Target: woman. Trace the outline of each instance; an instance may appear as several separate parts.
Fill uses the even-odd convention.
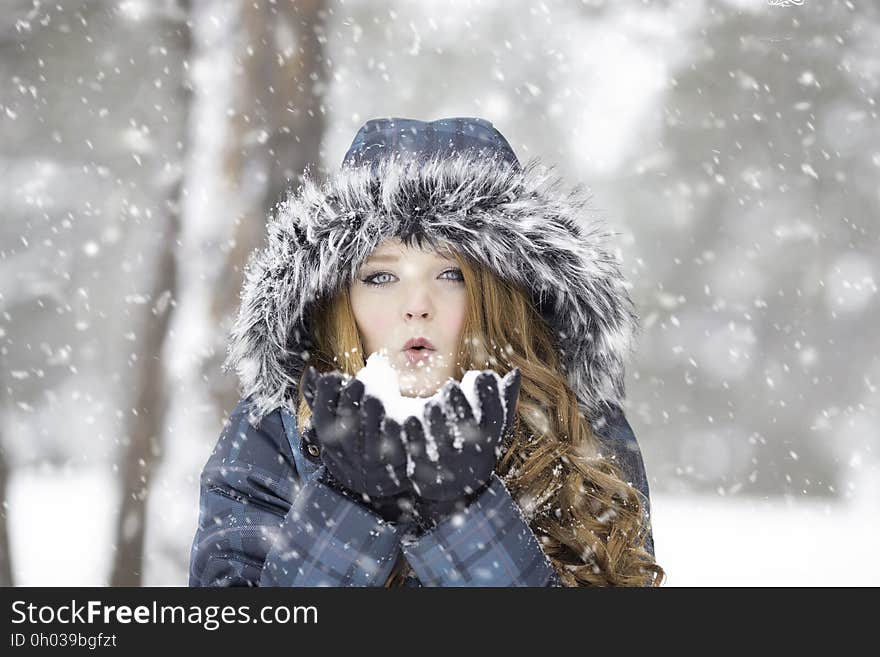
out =
[[[243,394],[201,476],[201,515],[191,554],[190,585],[333,586],[515,586],[660,585],[665,573],[654,559],[647,480],[636,440],[622,412],[624,361],[638,324],[617,264],[602,244],[607,234],[581,216],[586,202],[575,192],[562,195],[534,160],[523,169],[504,137],[485,119],[455,118],[427,122],[394,118],[369,121],[360,129],[340,168],[321,188],[308,179],[276,207],[268,227],[268,244],[249,264],[226,366],[238,370]],[[441,405],[418,436],[419,423],[398,426],[346,376],[356,373],[374,351],[387,351],[401,374],[401,394],[428,397],[442,387],[446,400],[465,370],[493,370],[506,377],[500,389],[480,377],[480,411],[498,416],[482,436],[499,447],[484,451],[480,467],[491,475],[450,496],[432,495],[419,468],[387,468],[400,487],[387,496],[364,496],[352,482],[363,481],[364,451],[382,444],[382,459],[418,463],[420,445],[440,443],[443,466],[456,455],[441,448],[464,419]],[[429,368],[420,356],[404,353],[405,340],[425,336],[434,346]],[[351,440],[331,443],[331,429],[341,415]],[[459,464],[458,476],[475,468]]]

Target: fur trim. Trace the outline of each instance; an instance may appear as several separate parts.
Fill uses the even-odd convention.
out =
[[[267,244],[252,254],[246,267],[239,312],[231,331],[224,371],[236,370],[242,395],[253,399],[249,420],[254,424],[280,406],[296,415],[297,385],[313,344],[309,316],[314,300],[349,283],[374,248],[386,238],[421,234],[432,243],[448,244],[506,279],[532,291],[532,297],[556,337],[567,379],[587,417],[592,420],[604,413],[603,404],[621,404],[624,397],[624,365],[638,330],[638,318],[616,259],[603,245],[610,235],[596,219],[584,217],[587,199],[579,186],[567,194],[559,191],[561,179],[535,157],[521,170],[496,159],[476,158],[468,152],[451,157],[434,156],[423,162],[394,158],[381,161],[378,178],[371,177],[368,167],[337,169],[321,186],[312,181],[308,169],[296,193],[289,186],[283,199],[273,207],[267,226]]]

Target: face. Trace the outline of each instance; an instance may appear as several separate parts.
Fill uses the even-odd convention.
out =
[[[377,351],[384,353],[398,373],[401,394],[408,397],[425,397],[433,395],[448,378],[454,377],[457,365],[458,347],[466,316],[466,290],[462,273],[455,260],[433,251],[406,246],[399,238],[380,243],[361,267],[350,289],[351,304],[361,339],[366,351],[365,358]],[[419,351],[403,349],[409,339],[425,337],[433,348]]]

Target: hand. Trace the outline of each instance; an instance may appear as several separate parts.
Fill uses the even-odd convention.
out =
[[[389,522],[398,522],[410,518],[413,504],[412,488],[406,476],[406,454],[403,447],[400,424],[386,416],[384,406],[379,399],[364,392],[364,384],[354,377],[347,381],[339,371],[320,374],[310,365],[304,378],[303,395],[312,412],[312,427],[315,439],[321,447],[321,456],[326,472],[324,482],[354,501],[366,506]]]
[[[414,416],[404,422],[404,442],[409,464],[407,472],[416,495],[416,512],[422,521],[423,530],[429,530],[449,515],[464,508],[489,486],[498,460],[503,452],[502,445],[505,432],[513,424],[521,377],[519,369],[515,368],[502,379],[500,392],[494,375],[486,370],[477,377],[475,384],[481,413],[478,421],[458,382],[450,381],[441,389],[440,402],[433,401],[426,403],[424,415],[428,429]]]

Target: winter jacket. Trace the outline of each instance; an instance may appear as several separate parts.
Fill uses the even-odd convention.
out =
[[[449,246],[505,279],[526,289],[557,343],[561,366],[581,410],[601,440],[603,456],[616,461],[650,511],[647,478],[637,441],[622,411],[625,361],[637,330],[637,317],[619,266],[604,244],[608,234],[596,220],[585,216],[581,189],[562,193],[559,182],[536,157],[522,168],[507,141],[487,120],[461,117],[428,122],[397,118],[369,120],[358,133],[339,170],[320,186],[307,175],[297,192],[289,191],[268,217],[266,245],[253,254],[246,267],[239,312],[232,329],[224,369],[237,372],[242,395],[201,475],[200,514],[190,560],[190,586],[382,586],[402,551],[414,574],[406,583],[412,586],[559,586],[559,579],[517,504],[497,474],[490,485],[470,506],[421,536],[410,526],[391,524],[322,483],[318,475],[323,467],[316,445],[306,445],[295,421],[299,398],[297,386],[314,344],[311,324],[313,304],[351,281],[372,250],[388,237]],[[654,554],[649,523],[648,550]]]
[[[248,403],[243,398],[233,411],[201,475],[199,520],[190,558],[189,586],[382,586],[402,551],[415,575],[408,576],[405,586],[561,586],[556,575],[510,493],[496,474],[490,487],[466,509],[463,520],[447,520],[422,537],[409,533],[410,527],[391,524],[317,480],[318,469],[323,467],[317,446],[312,445],[313,455],[298,429],[295,418],[284,408],[267,415],[255,429],[247,419]],[[594,430],[645,504],[649,504],[649,491],[644,467],[634,434],[620,409],[614,408],[604,425]],[[653,556],[653,538],[649,530],[647,546]]]

